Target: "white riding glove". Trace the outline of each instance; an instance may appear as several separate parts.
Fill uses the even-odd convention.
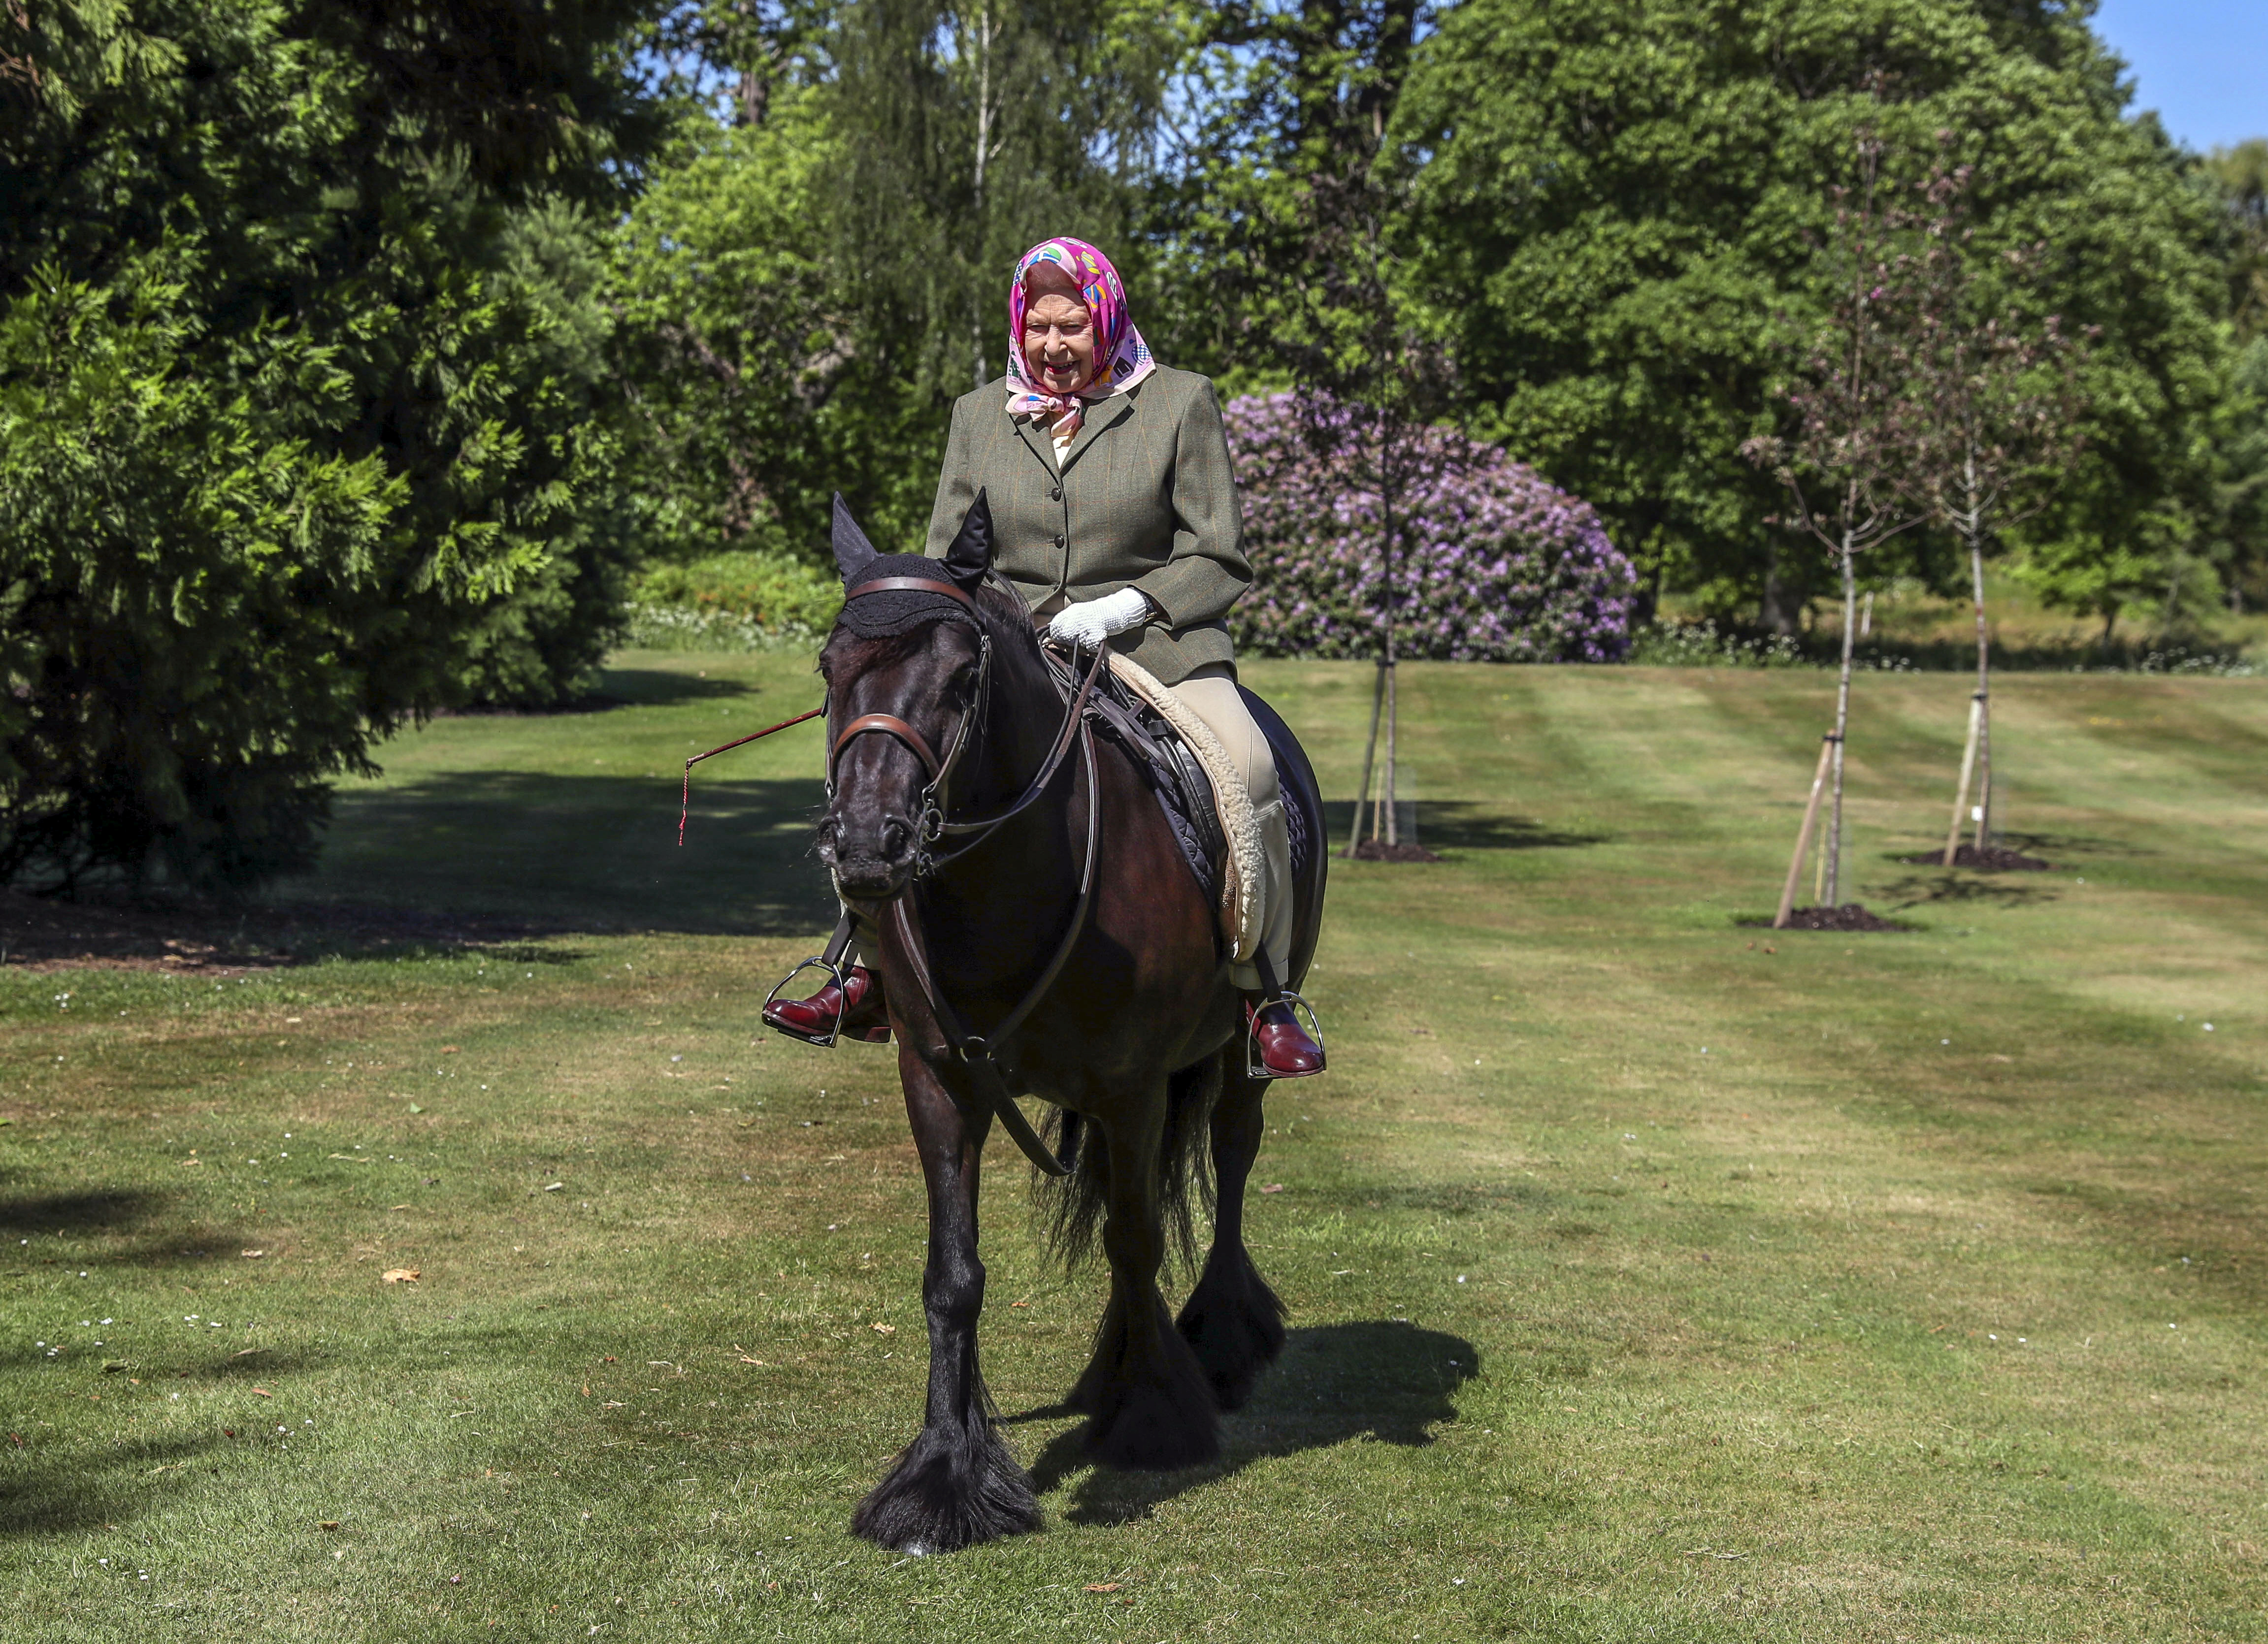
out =
[[[1146,622],[1153,609],[1148,597],[1139,590],[1130,587],[1100,598],[1066,605],[1049,620],[1049,636],[1063,645],[1092,649],[1105,638],[1121,634]]]

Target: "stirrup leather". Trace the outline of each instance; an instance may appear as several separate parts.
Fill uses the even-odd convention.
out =
[[[1315,1010],[1298,992],[1278,988],[1273,998],[1248,1009],[1245,1045],[1248,1077],[1260,1081],[1310,1076],[1327,1071],[1328,1062],[1327,1050]],[[1267,1068],[1261,1054],[1257,1034],[1260,1011],[1278,1003],[1291,1007],[1296,1022],[1304,1012],[1304,1027],[1316,1046],[1320,1057],[1317,1067],[1307,1073],[1278,1074]]]

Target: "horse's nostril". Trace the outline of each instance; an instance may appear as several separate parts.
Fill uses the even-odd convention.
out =
[[[903,854],[909,843],[912,836],[910,828],[902,820],[893,818],[885,822],[882,831],[883,853],[886,858],[894,859]]]

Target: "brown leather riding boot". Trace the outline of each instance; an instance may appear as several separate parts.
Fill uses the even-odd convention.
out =
[[[832,1034],[869,1043],[887,1043],[890,1032],[880,983],[865,966],[853,965],[844,974],[844,986],[839,989],[831,980],[815,994],[803,1000],[776,1000],[762,1012],[765,1024],[784,1035],[810,1043],[824,1043]]]
[[[1261,1065],[1269,1078],[1296,1078],[1322,1073],[1326,1066],[1323,1047],[1305,1030],[1290,1003],[1278,1000],[1264,1003],[1247,1002],[1248,1022],[1253,1042],[1258,1048]]]

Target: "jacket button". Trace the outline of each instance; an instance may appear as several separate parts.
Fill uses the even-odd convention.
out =
[[[1060,485],[1051,488],[1049,495],[1051,501],[1061,501],[1063,495]]]
[[[1055,539],[1055,545],[1059,550],[1066,546],[1066,537],[1059,532]]]

